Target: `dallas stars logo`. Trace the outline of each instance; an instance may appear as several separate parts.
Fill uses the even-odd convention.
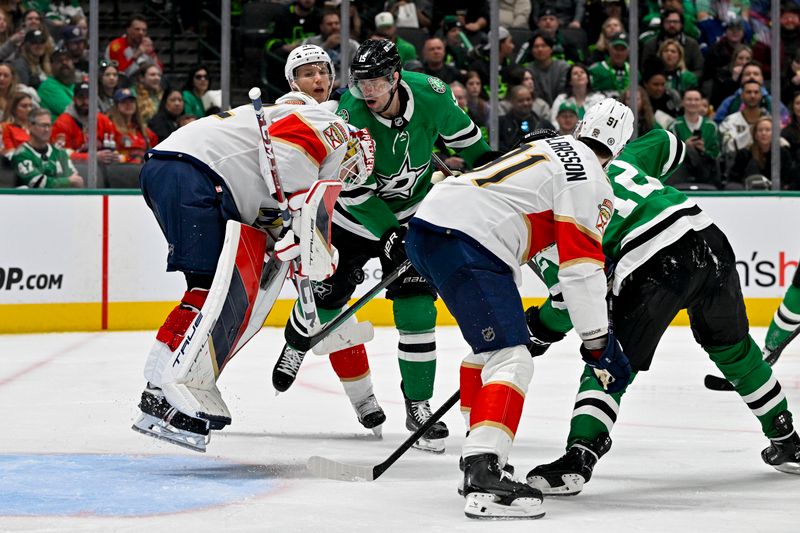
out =
[[[429,165],[427,162],[421,166],[417,167],[412,167],[410,163],[408,153],[406,153],[402,164],[396,173],[387,176],[375,173],[375,177],[377,182],[377,190],[380,196],[384,198],[399,198],[406,199],[410,198],[412,192],[418,180],[426,171]]]

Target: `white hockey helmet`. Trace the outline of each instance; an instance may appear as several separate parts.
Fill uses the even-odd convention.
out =
[[[333,63],[329,55],[319,46],[309,44],[305,44],[295,48],[289,55],[284,70],[285,75],[287,82],[292,90],[298,90],[295,81],[295,72],[297,68],[303,65],[314,63],[325,63],[328,68],[330,76],[330,87],[329,94],[334,84],[335,78],[335,71]]]
[[[621,152],[633,133],[633,113],[628,106],[612,98],[606,98],[587,110],[582,120],[578,122],[573,136],[577,139],[586,138],[595,140],[610,150],[613,159]]]
[[[345,190],[355,188],[364,183],[373,171],[374,165],[375,144],[367,128],[359,129],[347,123],[347,127],[349,135],[346,152],[342,162],[339,176]]]

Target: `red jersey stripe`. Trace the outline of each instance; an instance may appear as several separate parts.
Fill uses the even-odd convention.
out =
[[[557,219],[555,225],[556,239],[559,255],[560,265],[563,266],[567,263],[583,260],[604,264],[605,257],[603,251],[601,242],[594,233],[588,231],[584,228],[575,223],[574,219],[565,218],[561,219]]]
[[[297,114],[293,113],[273,123],[269,128],[269,135],[277,142],[281,142],[292,145],[306,154],[310,159],[316,163],[316,166],[320,166],[328,153],[327,145],[319,136],[316,128],[310,125],[301,117]]]

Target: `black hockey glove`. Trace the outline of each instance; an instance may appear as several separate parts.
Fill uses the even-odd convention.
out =
[[[583,344],[579,350],[586,364],[594,369],[595,376],[598,381],[608,393],[624,392],[631,378],[632,370],[629,360],[623,351],[620,345],[613,335],[609,331],[608,338],[608,343],[604,350],[587,350]]]
[[[565,333],[554,331],[546,327],[540,320],[540,310],[537,306],[532,306],[525,311],[527,325],[529,332],[529,340],[528,349],[532,357],[543,355],[551,344],[562,340],[566,335]]]
[[[404,241],[406,233],[406,228],[401,226],[396,228],[391,228],[384,233],[380,240],[381,254],[380,258],[384,272],[391,272],[407,259]]]

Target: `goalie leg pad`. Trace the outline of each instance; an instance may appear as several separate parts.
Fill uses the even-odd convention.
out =
[[[182,343],[172,354],[159,383],[169,403],[180,411],[194,418],[203,418],[212,422],[212,430],[230,423],[230,414],[216,386],[216,381],[226,364],[259,329],[276,300],[289,265],[279,262],[265,254],[270,240],[266,232],[230,220],[227,225],[225,241],[211,288],[202,308],[191,325]]]

